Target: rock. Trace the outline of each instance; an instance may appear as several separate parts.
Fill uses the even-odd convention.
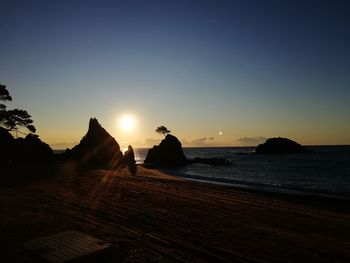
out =
[[[128,149],[124,154],[124,164],[127,165],[129,170],[131,174],[135,175],[136,173],[136,168],[137,170],[136,164],[135,157],[133,149],[131,145],[130,146],[129,144]]]
[[[272,138],[268,139],[265,143],[258,145],[254,152],[257,154],[288,154],[301,153],[305,153],[310,152],[307,150],[301,145],[289,139],[285,138],[277,137],[279,138]]]
[[[16,139],[16,156],[15,161],[22,163],[26,162],[26,163],[51,165],[54,161],[54,155],[52,150],[49,145],[43,142],[39,139],[38,135],[33,134],[29,134],[24,138],[20,138]]]
[[[195,163],[207,164],[213,166],[228,165],[232,164],[229,161],[223,158],[206,158],[196,157],[190,162]]]
[[[40,140],[38,136],[33,134],[29,134],[24,138],[20,138],[14,139],[12,135],[7,130],[0,127],[0,162],[2,174],[7,175],[3,177],[1,175],[1,180],[17,182],[15,181],[21,182],[21,179],[29,179],[43,175],[51,174],[49,173],[54,166],[54,155],[50,146]]]
[[[20,138],[14,139],[12,135],[5,129],[0,127],[0,162],[4,162],[11,163],[14,165],[20,165],[23,163],[35,163],[52,164],[54,159],[53,152],[49,145],[41,141],[38,136],[33,134],[29,134],[24,138]]]
[[[0,128],[0,163],[4,163],[6,164],[11,161],[13,157],[15,144],[15,140],[11,134],[5,129],[1,127]]]
[[[168,134],[161,142],[158,146],[154,146],[153,148],[149,150],[145,160],[145,165],[164,166],[180,166],[187,165],[188,161],[183,152],[182,146],[179,140],[175,136]]]
[[[96,118],[91,118],[89,122],[89,126],[87,134],[83,137],[78,145],[74,146],[71,150],[67,150],[65,159],[70,161],[74,161],[79,168],[96,168],[113,169],[119,167],[121,164],[123,156],[119,145],[115,139],[101,126]]]

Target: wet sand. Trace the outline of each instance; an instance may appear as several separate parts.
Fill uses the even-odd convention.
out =
[[[325,262],[330,261],[350,262],[350,209],[349,202],[329,199],[266,193],[186,180],[142,167],[138,167],[138,176],[131,176],[128,171],[114,172],[100,170],[81,174],[65,173],[20,184],[0,184],[0,228],[1,262],[35,262],[31,255],[24,250],[20,244],[28,240],[69,230],[77,230],[117,245],[115,258],[109,262],[215,262],[266,261],[270,262],[283,261]]]

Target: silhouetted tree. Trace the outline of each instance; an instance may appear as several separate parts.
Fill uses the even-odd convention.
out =
[[[172,131],[168,130],[165,126],[159,126],[155,131],[158,133],[163,134],[165,136]]]
[[[12,101],[12,98],[9,93],[8,90],[7,90],[5,85],[1,85],[0,83],[0,101]],[[6,105],[2,104],[0,104],[0,109],[1,111],[6,109]]]
[[[17,130],[17,126],[21,126],[27,128],[29,131],[34,133],[36,130],[34,126],[33,124],[32,126],[33,121],[27,111],[18,109],[13,109],[15,110],[7,110],[1,123],[4,127],[10,131],[15,130]]]
[[[0,125],[7,129],[8,131],[12,131],[14,130],[18,131],[18,127],[16,126],[21,126],[27,128],[30,132],[35,133],[36,129],[34,125],[33,126],[33,121],[27,111],[19,109],[7,110],[6,109],[6,105],[2,104],[0,104]],[[0,85],[0,101],[12,101],[12,98],[7,90],[5,85]]]

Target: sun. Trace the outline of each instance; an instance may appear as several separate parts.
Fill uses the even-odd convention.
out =
[[[120,117],[119,122],[119,127],[124,131],[131,131],[135,128],[136,122],[135,117],[134,117],[130,115],[124,115]]]

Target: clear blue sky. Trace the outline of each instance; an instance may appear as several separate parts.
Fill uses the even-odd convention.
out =
[[[350,1],[180,1],[8,1],[0,0],[1,19],[0,28],[0,83],[6,84],[14,99],[8,106],[26,109],[32,115],[41,138],[51,144],[77,142],[86,131],[89,117],[97,117],[106,129],[123,145],[131,143],[137,146],[146,146],[161,138],[153,132],[158,125],[165,125],[187,145],[240,145],[257,143],[267,137],[281,136],[288,137],[304,144],[350,144]],[[134,115],[137,124],[133,131],[120,130],[117,119],[124,114]]]

